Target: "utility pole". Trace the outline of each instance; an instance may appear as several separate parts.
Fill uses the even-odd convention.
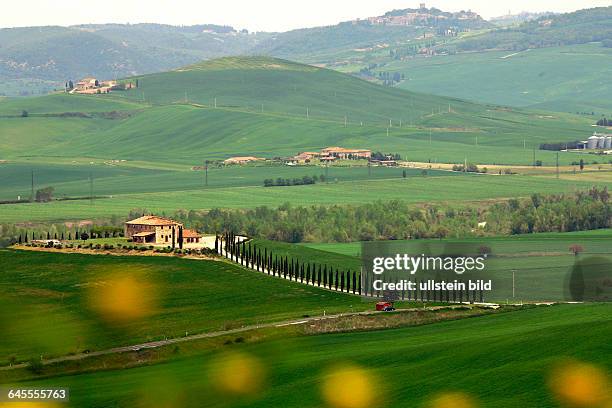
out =
[[[90,172],[90,205],[93,205],[93,173]]]
[[[35,197],[34,194],[34,170],[32,170],[31,175],[31,197],[30,201],[33,202],[34,202]]]
[[[557,152],[556,157],[556,178],[559,179],[559,152]]]
[[[431,147],[432,144],[432,131],[430,127],[429,132],[429,143]]]
[[[533,167],[536,167],[536,150],[534,145],[533,152]]]
[[[325,179],[326,183],[329,183],[328,169],[329,163],[330,162],[326,161],[325,168]]]
[[[205,186],[208,186],[208,170],[209,160],[205,160]]]
[[[514,300],[515,296],[515,270],[512,270],[512,297]]]
[[[344,119],[344,126],[346,129],[348,122],[347,116],[345,116]]]
[[[368,176],[370,179],[371,175],[371,161],[372,160],[368,159],[368,166],[367,164],[368,170]]]
[[[306,118],[309,119],[309,107],[307,107],[306,110]]]
[[[217,99],[215,96],[214,101],[214,107],[216,110],[217,106]]]

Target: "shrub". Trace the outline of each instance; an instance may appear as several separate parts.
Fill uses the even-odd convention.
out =
[[[42,373],[43,369],[43,364],[41,360],[36,358],[33,358],[29,360],[27,369],[33,373],[38,374]]]

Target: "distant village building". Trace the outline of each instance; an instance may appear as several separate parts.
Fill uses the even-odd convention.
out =
[[[245,164],[251,162],[258,161],[262,161],[266,159],[262,158],[259,158],[251,156],[239,156],[235,157],[231,157],[223,161],[225,165],[238,164]]]
[[[342,160],[346,160],[371,159],[371,150],[363,149],[350,149],[339,147],[327,147],[318,152],[301,152],[294,156],[284,159],[284,162],[291,165],[311,163],[316,160],[327,163],[335,161],[339,159]]]
[[[334,157],[338,159],[369,159],[371,156],[371,151],[366,149],[350,149],[339,147],[329,147],[322,149],[322,156],[327,156]]]
[[[189,244],[198,244],[204,237],[195,230],[185,229],[182,223],[166,218],[152,215],[148,215],[129,221],[125,223],[125,237],[136,243],[159,245],[171,245],[173,241],[178,245],[178,241],[180,233],[179,230],[182,229],[183,242]]]
[[[109,93],[114,90],[127,90],[132,89],[135,87],[132,82],[120,83],[114,80],[101,81],[93,77],[88,77],[82,79],[76,83],[72,89],[67,89],[68,92],[82,94],[104,94]]]

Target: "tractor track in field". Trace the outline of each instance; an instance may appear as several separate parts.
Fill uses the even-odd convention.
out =
[[[353,312],[300,318],[282,321],[250,325],[237,328],[196,334],[156,341],[140,343],[101,350],[68,355],[42,360],[43,365],[47,365],[64,362],[81,360],[93,357],[132,352],[137,352],[149,349],[154,349],[174,344],[241,333],[259,329],[297,325],[301,325],[316,321],[334,319],[350,316],[364,316],[385,313],[378,311],[370,311]],[[425,310],[432,311],[457,307],[465,307],[465,305],[457,305],[455,306],[434,306],[417,308],[401,309],[397,309],[396,312],[404,312],[421,311]],[[7,371],[16,369],[27,368],[30,364],[26,362],[0,367],[0,371]]]

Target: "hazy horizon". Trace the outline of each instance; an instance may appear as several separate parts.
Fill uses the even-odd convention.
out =
[[[333,1],[313,0],[308,2],[269,0],[252,1],[242,0],[228,0],[218,5],[192,0],[164,0],[154,3],[137,0],[65,0],[50,2],[46,0],[23,0],[8,7],[0,16],[0,28],[48,26],[52,25],[65,26],[88,24],[125,24],[152,23],[178,25],[215,24],[253,31],[279,32],[302,28],[330,25],[343,21],[380,15],[393,9],[418,8],[421,1],[381,0],[377,2],[340,0]],[[492,2],[484,0],[439,0],[425,3],[427,7],[434,7],[447,11],[472,10],[487,19],[495,17],[523,12],[569,12],[586,8],[612,5],[611,0],[569,0],[561,3],[555,0],[504,0]]]

